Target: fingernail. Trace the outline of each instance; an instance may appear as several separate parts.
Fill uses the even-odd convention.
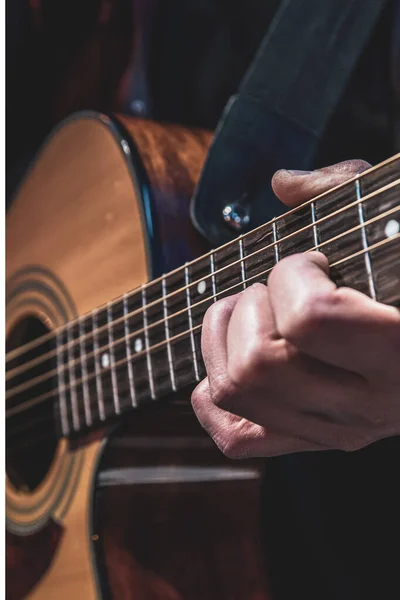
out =
[[[299,170],[288,170],[288,174],[289,173],[292,175],[298,176],[303,175],[308,175],[313,173],[315,171]]]

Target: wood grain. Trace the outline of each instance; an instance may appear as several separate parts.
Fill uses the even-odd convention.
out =
[[[147,599],[172,600],[269,600],[267,569],[263,556],[260,521],[260,488],[263,474],[260,461],[230,461],[223,456],[202,429],[193,415],[187,396],[182,395],[181,402],[133,415],[112,438],[105,452],[99,471],[95,508],[95,531],[99,532],[98,551],[104,558],[111,597],[126,600]],[[120,516],[130,514],[126,520]]]
[[[14,201],[7,218],[6,270],[10,300],[7,305],[7,331],[26,315],[35,315],[51,329],[61,324],[68,318],[83,314],[148,280],[148,259],[145,228],[141,204],[126,158],[108,119],[89,115],[67,121],[48,141]],[[91,600],[97,597],[95,574],[91,557],[90,523],[89,505],[100,442],[95,440],[90,445],[72,450],[64,440],[60,445],[49,474],[33,493],[15,488],[7,481],[7,515],[16,530],[44,526],[49,519],[59,522],[64,529],[64,537],[47,572],[28,597],[40,600],[66,599]],[[51,275],[30,280],[29,286],[17,284],[35,266],[37,272]],[[27,563],[20,563],[21,578]]]
[[[154,263],[140,193],[142,188],[138,173],[133,177],[123,148],[116,137],[111,122],[103,117],[83,116],[68,122],[49,140],[14,201],[7,219],[7,271],[9,298],[7,306],[7,331],[26,315],[36,315],[50,330],[76,315],[81,315],[145,282]],[[46,572],[35,587],[24,557],[32,552],[28,536],[19,536],[20,553],[16,555],[8,545],[15,573],[28,572],[23,584],[32,591],[25,597],[35,600],[71,599],[90,600],[100,597],[92,554],[93,548],[106,538],[104,562],[110,570],[108,580],[112,598],[121,599],[125,593],[136,598],[179,598],[174,577],[169,581],[170,573],[176,573],[177,565],[194,591],[198,566],[196,547],[206,552],[207,541],[214,563],[223,565],[208,585],[206,562],[202,572],[203,586],[215,587],[219,599],[230,598],[236,582],[225,583],[230,573],[242,571],[240,598],[249,598],[243,586],[249,580],[255,590],[263,589],[257,551],[252,541],[237,542],[233,529],[223,543],[218,532],[196,545],[194,537],[190,543],[191,560],[185,563],[185,539],[173,539],[174,531],[184,533],[190,520],[199,532],[207,514],[198,518],[188,507],[180,486],[172,494],[174,507],[167,515],[167,523],[161,532],[169,534],[158,541],[159,529],[155,528],[151,535],[132,518],[131,496],[112,493],[106,500],[103,487],[96,488],[106,510],[94,530],[91,518],[91,500],[101,445],[98,435],[73,444],[61,442],[49,474],[32,494],[7,482],[7,512],[15,527],[25,528],[35,523],[40,535],[51,519],[62,527],[63,536]],[[151,125],[147,122],[121,118],[125,127],[135,139],[137,152],[147,171],[146,177],[152,189],[153,210],[157,209],[154,227],[162,253],[160,267],[169,270],[205,251],[206,246],[190,223],[188,206],[211,136],[204,132],[189,132],[174,126]],[[164,503],[159,490],[147,488],[151,493],[135,497],[144,516],[148,504],[148,518],[160,513],[157,503],[168,505],[172,496],[166,492]],[[168,411],[145,425],[151,440],[162,423],[172,438],[178,433],[174,412]],[[206,505],[209,486],[205,485],[203,492],[195,486],[190,495],[199,508]],[[121,456],[130,461],[133,455],[124,451],[107,455],[107,466],[119,468]],[[151,538],[157,558],[156,564],[148,557],[147,566],[138,548],[144,549]],[[184,445],[173,459],[183,465],[192,462]],[[10,598],[18,597],[18,587],[11,577]],[[48,541],[39,545],[44,557],[46,548],[54,549]],[[226,523],[235,521],[233,504]],[[256,514],[251,515],[251,529],[255,530]],[[193,416],[186,397],[185,408]],[[29,285],[25,285],[27,271],[30,275]],[[177,560],[172,567],[171,559],[175,553]],[[229,561],[225,561],[224,552],[229,552]],[[96,553],[98,569],[102,563]],[[213,555],[211,543],[217,546]],[[264,591],[257,598],[265,598]],[[216,514],[210,503],[211,514]],[[225,497],[231,496],[226,488]],[[132,535],[131,543],[125,542]]]
[[[48,569],[55,555],[57,548],[62,541],[63,533],[63,528],[52,520],[50,520],[44,528],[37,532],[25,537],[18,536],[8,532],[6,534],[6,569],[7,573],[6,588],[6,596],[7,600],[22,600],[29,592],[40,580]]]
[[[162,124],[118,115],[118,119],[135,142],[137,148],[148,178],[155,207],[156,228],[162,250],[162,263],[161,270],[165,273],[202,254],[209,250],[209,245],[193,226],[189,212],[189,201],[199,178],[206,153],[212,140],[212,133],[201,130],[189,130],[175,124]]]

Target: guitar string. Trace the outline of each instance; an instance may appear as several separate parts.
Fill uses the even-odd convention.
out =
[[[130,292],[125,297],[128,299],[138,293],[141,288],[146,289],[159,282],[164,278],[190,267],[195,263],[205,259],[212,254],[218,252],[227,245],[235,245],[240,238],[244,239],[249,235],[255,232],[259,229],[266,228],[274,221],[284,218],[292,212],[296,212],[303,208],[311,202],[316,202],[320,197],[316,197],[282,216],[269,222],[226,244],[200,257],[157,279],[153,280]],[[90,312],[76,318],[44,335],[39,338],[10,351],[6,355],[6,362],[14,359],[21,354],[25,353],[34,348],[57,336],[59,332],[64,333],[67,326],[74,326],[80,322],[91,318],[92,313]],[[398,179],[380,188],[374,192],[329,214],[297,231],[293,232],[287,236],[269,245],[267,248],[277,246],[288,239],[296,236],[306,230],[316,226],[321,222],[328,220],[334,216],[374,197],[396,186],[400,180]],[[158,299],[146,305],[146,310],[168,298],[183,291],[188,287],[192,287],[201,281],[212,277],[221,272],[242,261],[244,259],[240,259],[234,263],[231,263],[204,277],[178,289],[173,291],[163,298]],[[111,305],[123,301],[124,295],[109,301]],[[142,308],[125,315],[130,316],[143,313]],[[103,311],[107,308],[107,304],[96,308],[97,312]],[[96,330],[96,333],[106,329],[108,325],[106,324]],[[89,333],[82,335],[83,339],[93,334]],[[265,236],[270,235],[272,231],[268,231]],[[113,322],[122,321],[122,317]],[[266,249],[265,247],[256,252],[260,252]],[[249,258],[253,255],[249,255],[245,258]],[[338,188],[336,188],[330,191],[334,191]]]
[[[146,312],[151,308],[197,284],[230,269],[234,266],[240,264],[244,264],[255,256],[289,239],[293,238],[310,229],[316,225],[350,209],[361,203],[366,203],[400,184],[400,178],[377,191],[318,220],[283,238],[277,242],[267,245],[252,253],[227,265],[222,268],[211,273],[151,303],[145,305]],[[110,327],[113,327],[118,324],[125,324],[127,319],[137,315],[144,315],[144,309],[142,308],[112,320],[90,332],[80,335],[78,339],[66,343],[21,365],[10,370],[6,374],[6,381],[24,373],[58,355],[60,351],[72,351],[77,347],[85,340],[91,339],[96,335],[103,332],[108,333]],[[155,323],[148,325],[146,329],[150,329],[175,317],[183,311],[177,313],[173,313]],[[346,231],[343,235],[349,234],[355,230],[375,221],[378,218],[374,218],[356,227]],[[86,357],[92,356],[98,353],[102,348],[107,349],[110,344],[105,344],[93,352],[89,353]],[[124,337],[129,338],[145,331],[145,327],[139,331],[132,332],[129,336]],[[210,300],[211,296],[204,299],[197,304],[191,305],[190,310],[203,302]],[[317,249],[324,245],[328,244],[333,240],[328,240],[323,243],[319,244]],[[13,388],[14,394],[22,388],[16,386],[18,389]],[[71,327],[72,322],[69,322],[67,327]],[[33,379],[39,383],[41,379]],[[80,318],[83,319],[87,318],[85,315]],[[118,343],[123,341],[121,337]],[[188,307],[184,312],[188,312]],[[6,399],[10,396],[6,394]],[[31,383],[31,380],[25,383]]]
[[[132,332],[127,336],[124,329],[123,336],[113,340],[113,343],[107,342],[103,345],[90,352],[86,353],[78,358],[73,358],[69,360],[59,368],[54,369],[30,379],[8,390],[6,394],[6,400],[12,399],[16,395],[50,379],[55,376],[65,372],[78,365],[82,366],[89,358],[96,357],[103,353],[121,345],[125,345],[127,340],[160,325],[165,325],[166,321],[184,314],[188,314],[188,312],[226,292],[233,288],[232,287],[221,291],[194,304],[187,308],[183,309],[157,321],[148,326]],[[344,237],[362,229],[371,224],[382,220],[399,211],[399,206],[397,206],[355,227],[329,239],[306,251],[318,250],[322,247]],[[48,353],[50,358],[58,356],[61,349],[68,351],[72,348],[67,344],[52,353]],[[22,373],[29,371],[31,367],[25,369],[21,366]],[[118,331],[114,333],[118,336]],[[96,329],[96,334],[98,333],[98,329]]]
[[[337,265],[352,259],[357,256],[360,256],[365,253],[372,249],[384,246],[389,243],[396,239],[400,238],[400,234],[396,236],[382,241],[354,254],[337,261],[330,266],[333,267]],[[53,415],[47,415],[39,420],[42,424],[46,422],[51,422],[54,426],[54,419]],[[18,433],[30,431],[35,428],[30,426],[31,421],[28,426],[16,428],[20,430]],[[7,444],[9,449],[12,442],[8,435]],[[16,438],[17,436],[14,429],[12,438]],[[196,328],[196,329],[200,329],[201,325]],[[82,417],[82,412],[80,412],[80,417]],[[111,415],[107,415],[108,418]],[[101,423],[97,423],[98,426]],[[112,402],[109,403],[111,406]],[[36,440],[35,436],[35,439],[34,444]]]
[[[42,425],[46,422],[50,422],[54,424],[54,413],[52,409],[44,415],[43,412],[34,418],[35,419],[30,418],[29,423],[23,422],[17,425],[7,426],[7,449],[11,434],[11,438],[15,438],[24,433],[37,430],[36,428]],[[113,416],[117,417],[125,412],[117,413],[113,410],[111,414],[109,408],[115,408],[112,401],[107,401],[104,406],[105,410],[105,418],[104,420],[99,417],[94,420],[94,423],[101,423],[105,420]],[[129,395],[129,383],[122,387],[118,383],[118,394],[123,397],[125,393],[127,398]],[[98,411],[98,402],[96,396],[91,396],[90,401],[90,406],[91,412]],[[78,409],[79,423],[84,422],[86,427],[90,427],[85,420],[85,412],[80,408]],[[53,401],[57,396],[53,395],[46,398],[43,402],[43,404],[48,403],[53,405]],[[128,408],[135,408],[131,404],[122,405],[122,409],[124,412]],[[143,400],[137,407],[142,407],[144,403]]]
[[[35,406],[52,398],[55,399],[58,397],[58,392],[51,391],[47,393],[34,398],[24,403],[6,410],[6,419],[30,409]],[[400,233],[396,235],[378,242],[366,248],[341,259],[330,265],[331,268],[355,258],[375,249],[394,242],[396,239],[400,239]],[[139,358],[149,352],[159,349],[167,344],[181,338],[201,329],[202,323],[196,326],[172,337],[167,340],[158,343],[151,346],[145,351],[138,353],[131,359],[133,363]],[[87,382],[96,378],[96,374],[94,373],[86,378],[82,378],[75,381],[74,386],[75,390],[78,384]],[[272,267],[251,277],[246,280],[247,282],[270,272]],[[122,359],[114,363],[114,368],[127,364],[129,361],[126,359]],[[64,391],[69,391],[72,386],[65,386]],[[110,368],[104,368],[102,373],[110,371]],[[240,286],[243,282],[232,286],[232,288]],[[310,248],[306,253],[312,251]],[[224,290],[225,293],[230,290]]]
[[[9,435],[7,437],[7,452],[11,448],[16,449],[14,443],[19,435],[20,433],[32,431],[35,428],[31,427],[31,421],[27,427],[26,424],[22,427],[17,428],[18,432],[13,428],[11,441]],[[54,419],[53,412],[41,418],[38,422],[43,425],[45,423],[51,424],[54,429]],[[357,256],[364,254],[374,247],[370,246],[372,247],[366,249],[351,256],[338,261],[332,265],[332,267],[351,259]],[[384,240],[377,244],[373,246],[375,247],[382,246],[386,245],[395,239],[394,237],[388,240]],[[35,439],[30,438],[31,440],[30,445],[35,444],[37,440],[37,436],[35,436]],[[18,453],[21,450],[20,445],[18,440]],[[96,425],[100,426],[102,422],[97,422]],[[80,417],[84,416],[80,410]],[[109,415],[108,413],[107,418],[116,415]],[[111,405],[112,401],[107,404]],[[50,437],[49,432],[47,437]],[[397,235],[396,238],[399,238]]]
[[[46,422],[52,422],[54,425],[54,413],[52,409],[51,411],[45,414],[46,415],[41,414],[34,418],[29,420],[29,425],[25,422],[21,423],[18,425],[7,426],[7,439],[9,442],[11,432],[13,438],[18,437],[19,435],[28,431],[34,431],[36,427]],[[129,408],[135,408],[131,403],[122,406],[122,413],[116,414],[114,410],[111,414],[108,409],[113,408],[113,404],[112,401],[107,401],[104,406],[105,410],[105,420],[113,416],[117,417]],[[90,401],[90,406],[91,412],[98,411],[98,402],[96,396],[91,396]],[[129,395],[129,384],[123,387],[118,384],[118,392],[121,397],[126,393],[127,398]],[[86,422],[84,409],[83,411],[80,407],[78,410],[79,421],[85,423],[85,426],[90,427]],[[52,404],[57,396],[53,394],[44,400],[43,404],[47,403]],[[95,423],[100,423],[104,422],[99,415],[98,420],[93,421]],[[136,407],[142,407],[145,401],[141,401]],[[162,373],[163,375],[167,373],[167,371]],[[167,391],[170,393],[171,389]],[[186,359],[187,355],[183,358]]]
[[[229,246],[234,246],[240,238],[245,239],[256,232],[293,214],[300,211],[311,204],[321,200],[326,196],[335,193],[344,187],[349,187],[357,181],[376,171],[378,171],[400,159],[400,153],[362,173],[355,176],[332,189],[326,191],[295,208],[288,211],[283,215],[276,217],[268,222],[219,247],[164,275],[141,286],[147,288],[162,281],[165,276],[170,276],[183,271],[187,268],[191,267],[200,261]],[[6,361],[12,360],[24,353],[47,341],[56,337],[61,330],[65,329],[65,324],[36,339],[6,353]],[[79,321],[90,317],[91,312],[85,314],[70,321],[68,325],[72,326],[79,323]],[[138,288],[127,293],[126,298],[130,298],[138,292]],[[368,199],[372,195],[368,195],[351,205],[355,205]],[[386,186],[384,186],[372,193],[375,195],[386,190]],[[97,311],[106,310],[107,304],[97,307]],[[124,296],[111,300],[110,303],[114,303],[122,300]],[[195,285],[198,281],[190,283],[190,286]],[[177,290],[169,295],[172,295],[181,291]],[[276,242],[276,244],[282,243],[283,239]],[[318,224],[317,220],[312,226]],[[298,232],[293,232],[291,236]],[[399,180],[392,183],[396,184]],[[163,301],[161,299],[155,302]],[[330,215],[334,216],[335,212]],[[350,208],[349,204],[346,208]],[[327,214],[326,218],[330,218]]]
[[[182,314],[187,314],[192,310],[216,297],[217,295],[213,294],[194,304],[190,304],[190,308],[186,308],[171,314],[127,335],[124,328],[122,337],[115,339],[111,345],[109,341],[90,352],[86,353],[82,356],[82,351],[80,357],[68,360],[66,364],[31,378],[24,382],[14,386],[7,391],[6,396],[6,400],[12,398],[19,393],[24,391],[56,375],[62,374],[75,365],[82,365],[90,358],[99,356],[106,350],[110,350],[122,344],[126,344],[127,340],[137,336],[142,333],[161,325],[165,326],[168,320],[175,318]],[[379,214],[357,226],[343,232],[311,248],[310,251],[319,249],[324,246],[331,243],[336,240],[362,229],[366,226],[383,219],[398,211],[400,207],[396,206],[389,210]],[[82,339],[81,335],[77,343],[68,342],[55,350],[42,355],[42,359],[38,364],[42,364],[50,359],[60,355],[60,351],[72,351],[72,357],[74,348],[80,346]],[[32,369],[32,361],[20,366],[18,374],[26,373]],[[97,336],[101,328],[96,328],[95,332]],[[106,326],[106,336],[110,328]],[[260,251],[258,251],[247,257],[249,258]],[[120,332],[116,331],[114,335],[118,336]],[[242,261],[237,261],[244,263],[246,259],[242,259]],[[126,321],[122,319],[124,326]],[[114,324],[120,321],[117,319]],[[263,249],[268,249],[268,246]]]

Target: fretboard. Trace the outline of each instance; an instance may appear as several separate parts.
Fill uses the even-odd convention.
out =
[[[157,401],[176,391],[201,380],[205,374],[201,353],[201,326],[206,310],[217,300],[238,292],[257,282],[267,283],[269,274],[279,260],[294,253],[316,250],[325,253],[331,266],[331,276],[337,285],[353,287],[381,303],[400,305],[400,220],[399,189],[400,155],[341,186],[176,270],[70,323],[58,330],[54,345],[57,359],[52,368],[55,373],[57,418],[62,436],[70,436],[90,427],[98,426],[143,404]]]

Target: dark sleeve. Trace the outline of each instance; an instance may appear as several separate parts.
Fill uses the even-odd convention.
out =
[[[251,0],[245,2],[233,0],[229,3],[223,0],[174,0],[167,3],[161,3],[155,31],[151,65],[151,82],[154,101],[154,118],[214,129],[230,95],[236,91],[275,13],[279,0]],[[316,166],[322,166],[350,158],[361,157],[375,164],[394,152],[393,132],[394,112],[390,59],[395,0],[391,0],[388,4],[350,80],[329,124],[319,149]]]
[[[400,528],[400,492],[397,475],[400,456],[400,436],[377,442],[360,451],[352,453],[336,452],[306,453],[267,460],[262,500],[263,530],[269,577],[272,587],[274,600],[292,600],[297,597],[313,600],[368,600],[400,598],[399,544]]]

